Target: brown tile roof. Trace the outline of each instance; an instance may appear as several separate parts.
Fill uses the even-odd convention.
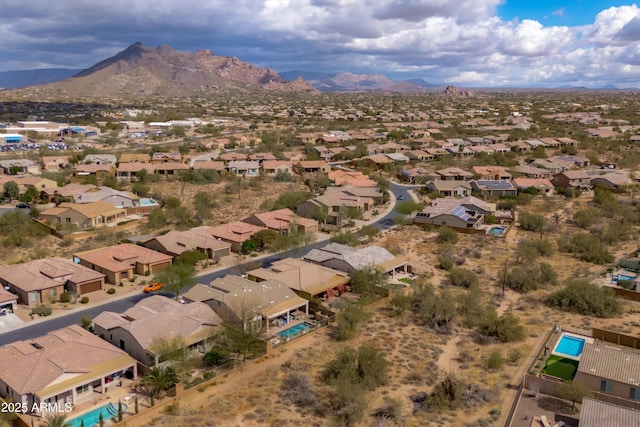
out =
[[[120,272],[127,271],[135,267],[136,263],[147,265],[153,265],[166,262],[171,260],[172,256],[155,251],[138,245],[125,243],[119,245],[102,248],[82,253],[78,253],[74,255],[82,260],[113,272]]]
[[[264,227],[257,226],[239,221],[236,221],[209,228],[208,233],[215,237],[234,242],[241,243],[250,238],[255,233],[264,229]]]
[[[25,292],[47,289],[58,286],[63,285],[68,282],[75,283],[82,283],[102,279],[105,275],[75,263],[70,260],[56,257],[50,257],[31,261],[26,263],[7,266],[0,264],[0,278]]]
[[[163,246],[166,251],[177,255],[187,250],[196,249],[210,249],[215,251],[226,248],[230,248],[230,244],[219,240],[208,233],[209,227],[199,227],[184,231],[172,230],[165,234],[154,238]]]
[[[348,283],[349,277],[346,273],[319,265],[291,258],[287,258],[274,262],[269,269],[262,268],[249,271],[247,275],[263,280],[274,280],[281,281],[294,290],[303,291],[315,295],[342,284]]]
[[[254,154],[250,154],[249,159],[252,160],[276,160],[277,158],[271,153],[252,153]]]
[[[292,169],[292,162],[288,160],[267,160],[263,162],[263,169],[267,170],[281,168],[285,168]]]
[[[329,179],[334,181],[336,185],[350,185],[358,187],[376,187],[378,186],[377,182],[371,179],[366,175],[358,171],[330,170],[328,174]]]
[[[100,171],[106,171],[108,172],[114,169],[113,165],[107,164],[95,164],[81,164],[76,167],[76,173],[80,172],[81,173],[94,173]]]
[[[107,311],[103,312],[94,318],[94,324],[108,330],[116,328],[121,328],[128,331],[132,336],[147,351],[156,339],[163,338],[183,337],[190,344],[189,337],[199,333],[205,327],[219,326],[223,322],[218,315],[206,304],[199,302],[183,304],[161,295],[154,295],[140,301],[134,306],[121,314]]]
[[[640,386],[640,352],[628,350],[621,347],[615,347],[600,343],[585,343],[583,349],[577,371],[576,379],[579,380],[580,374],[582,373],[625,384],[636,386]]]
[[[72,197],[78,194],[80,194],[95,188],[97,188],[97,186],[90,184],[83,184],[71,183],[61,187],[43,190],[48,196],[59,195],[63,197]]]
[[[98,201],[96,202],[88,203],[86,204],[70,203],[65,202],[60,204],[57,209],[71,209],[79,213],[88,218],[95,218],[101,216],[117,215],[123,211],[104,201]],[[43,215],[54,215],[49,212],[57,208],[52,208],[40,213]]]
[[[291,224],[296,223],[304,227],[312,227],[318,224],[315,220],[298,216],[294,212],[287,208],[282,209],[253,215],[256,219],[266,227],[273,230],[288,230]]]
[[[181,163],[175,162],[164,162],[166,163],[161,163],[154,165],[156,171],[177,170],[188,170],[190,169],[189,165]]]
[[[304,168],[329,168],[328,164],[324,161],[320,160],[314,160],[304,161],[304,160],[299,162],[300,166]]]
[[[640,410],[624,407],[590,398],[584,398],[581,405],[579,427],[592,427],[615,426],[640,426]]]
[[[247,159],[247,155],[243,153],[235,152],[228,152],[220,155],[219,158],[225,161],[232,161],[245,160]]]
[[[144,153],[124,153],[120,155],[119,162],[120,164],[125,163],[136,162],[147,163],[150,161],[150,157],[148,154]]]
[[[225,165],[223,161],[214,161],[211,160],[207,161],[195,161],[193,164],[193,169],[196,170],[223,170],[225,169]]]
[[[119,172],[138,172],[144,169],[150,173],[154,172],[157,166],[149,163],[135,162],[129,162],[127,163],[120,163],[116,170]]]
[[[0,347],[0,379],[20,394],[37,393],[61,378],[64,374],[76,376],[85,373],[89,373],[100,365],[113,359],[122,357],[135,365],[135,361],[124,352],[77,325],[73,325],[68,327],[50,332],[43,336],[31,340],[19,341]]]

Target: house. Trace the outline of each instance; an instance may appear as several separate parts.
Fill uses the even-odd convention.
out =
[[[521,165],[511,169],[511,171],[516,173],[521,174],[528,178],[538,178],[551,179],[552,174],[549,170],[529,165]]]
[[[328,173],[330,170],[330,166],[324,161],[318,160],[320,161],[301,161],[294,165],[294,169],[298,174],[305,173],[315,173],[319,172]]]
[[[462,230],[473,229],[478,229],[484,223],[487,215],[494,215],[496,211],[495,204],[485,202],[473,196],[469,196],[461,199],[451,198],[436,199],[431,205],[424,208],[421,212],[417,212],[413,219],[414,223],[421,224],[429,224],[440,225]]]
[[[122,313],[104,311],[93,319],[94,333],[107,342],[119,347],[141,363],[149,367],[156,366],[163,361],[163,354],[159,353],[161,340],[182,339],[188,350],[200,350],[203,354],[206,350],[207,341],[217,330],[222,321],[218,315],[206,304],[198,302],[184,304],[169,298],[159,295],[154,295],[140,301]]]
[[[320,145],[313,147],[313,149],[317,153],[320,158],[321,159],[325,161],[329,161],[333,158],[333,153],[325,146]]]
[[[34,306],[44,303],[48,303],[52,298],[57,299],[62,292],[67,291],[82,295],[103,289],[105,275],[75,263],[71,260],[57,257],[50,257],[12,265],[0,265],[0,283],[10,291],[18,296],[18,302],[30,306]]]
[[[479,146],[464,147],[467,148],[476,155],[485,154],[489,156],[495,154],[495,150],[488,145],[477,145]]]
[[[272,153],[268,153],[258,152],[259,153],[254,153],[249,155],[249,160],[253,161],[257,161],[261,164],[265,161],[270,161],[277,160],[277,158]]]
[[[344,288],[350,279],[346,273],[320,265],[292,258],[287,258],[273,262],[270,267],[255,269],[247,272],[247,279],[259,282],[274,280],[282,282],[299,294],[302,293],[314,296],[326,295],[327,291],[330,295],[336,289],[340,290]]]
[[[78,325],[72,325],[33,339],[13,342],[0,347],[0,395],[8,400],[25,405],[29,413],[34,408],[40,408],[42,404],[57,404],[64,409],[64,404],[77,405],[104,397],[106,392],[120,385],[119,378],[137,379],[137,362],[122,350],[106,342]],[[37,410],[32,413],[39,416],[50,415]]]
[[[228,162],[233,161],[242,161],[247,160],[247,156],[245,153],[239,152],[225,152],[227,153],[220,154],[219,159],[228,163]]]
[[[77,166],[74,172],[74,177],[84,177],[93,176],[97,179],[102,180],[110,176],[115,175],[115,165],[107,164],[82,164]]]
[[[12,313],[16,310],[18,302],[18,296],[6,290],[2,287],[0,287],[0,310],[4,310],[5,314],[7,312]]]
[[[429,171],[421,167],[417,167],[415,168],[404,169],[399,172],[399,177],[405,181],[412,184],[423,183],[431,179],[433,174]]]
[[[172,230],[165,234],[154,237],[143,243],[144,247],[176,257],[188,250],[196,250],[205,254],[206,258],[210,260],[219,261],[222,257],[230,255],[231,247],[230,243],[220,240],[214,237],[207,232],[210,227],[204,226],[190,229],[184,231]]]
[[[386,165],[390,165],[394,163],[394,160],[393,160],[386,155],[382,154],[374,154],[362,158],[360,161],[363,162],[367,162],[373,165],[380,167]],[[407,160],[408,162],[408,157]]]
[[[128,163],[150,163],[150,158],[148,154],[144,153],[121,153],[119,160],[119,164]]]
[[[375,203],[374,198],[354,195],[349,192],[341,190],[341,187],[333,187],[332,191],[327,190],[324,194],[300,203],[296,208],[296,214],[309,218],[314,217],[317,219],[317,212],[323,212],[326,222],[336,224],[340,223],[345,216],[344,210],[352,208],[366,212],[372,209]]]
[[[439,158],[444,156],[450,154],[446,149],[438,148],[424,148],[423,150],[435,158]]]
[[[356,187],[378,187],[378,183],[362,173],[358,171],[348,171],[337,169],[335,170],[331,170],[328,174],[328,178],[334,182],[336,186],[350,185]]]
[[[408,163],[410,160],[410,158],[404,154],[399,152],[394,152],[390,153],[386,153],[383,155],[390,159],[395,163]]]
[[[32,174],[40,174],[40,166],[35,164],[34,162],[28,159],[5,159],[0,161],[0,167],[4,174],[10,175],[25,174],[25,173]]]
[[[297,135],[296,136],[296,140],[299,144],[303,145],[310,144],[315,144],[318,140],[321,135],[322,134],[314,133],[301,133]]]
[[[470,170],[470,172],[484,180],[501,180],[506,181],[511,180],[512,176],[504,167],[498,166],[473,166]]]
[[[53,190],[57,188],[57,184],[56,181],[36,176],[17,176],[10,175],[6,176],[0,176],[0,186],[4,186],[8,182],[12,181],[18,184],[19,194],[23,196],[29,188],[33,188],[37,190],[39,194],[43,191]]]
[[[405,153],[407,157],[411,160],[426,161],[433,160],[434,156],[422,150],[410,150]]]
[[[222,278],[217,278],[207,285],[198,283],[182,296],[185,300],[204,303],[211,307],[221,318],[246,330],[259,331],[264,328],[268,330],[271,323],[281,318],[285,321],[299,314],[309,315],[309,301],[299,296],[285,284],[276,280],[267,280],[260,282],[253,281],[233,275],[227,275]]]
[[[408,263],[403,257],[397,257],[381,246],[370,246],[358,249],[353,247],[336,243],[330,243],[322,247],[313,249],[303,257],[303,260],[321,265],[351,274],[355,271],[373,268],[385,274],[388,273],[394,275],[396,271],[408,272]]]
[[[287,160],[267,160],[262,163],[262,169],[265,175],[273,176],[279,173],[284,173],[293,174],[293,166],[291,161]]]
[[[52,202],[57,204],[66,201],[71,201],[77,195],[98,187],[92,184],[85,184],[71,183],[61,187],[54,187],[41,190],[40,197],[43,200]]]
[[[466,181],[471,181],[473,178],[473,173],[454,167],[451,167],[439,170],[436,170],[435,173],[436,179],[443,180]]]
[[[591,427],[614,426],[636,426],[640,425],[640,410],[621,406],[601,400],[585,397],[582,401],[580,409],[580,417],[578,427]]]
[[[99,201],[103,201],[108,203],[115,207],[122,208],[130,208],[139,205],[139,197],[130,192],[121,191],[108,187],[101,186],[103,187],[97,187],[91,188],[81,193],[73,195],[73,202],[80,204],[85,204]]]
[[[63,202],[56,207],[48,209],[40,213],[40,218],[47,221],[53,226],[60,224],[71,224],[81,228],[89,228],[109,226],[114,225],[125,219],[126,215],[125,210],[117,208],[107,202],[101,201],[83,204]]]
[[[318,232],[318,224],[315,220],[298,216],[288,208],[255,214],[242,220],[244,222],[275,231],[281,234],[286,234],[290,232],[291,227],[295,227],[298,232],[302,234],[314,233]]]
[[[231,244],[231,250],[235,252],[239,252],[242,250],[242,246],[245,241],[251,239],[252,235],[259,231],[260,231],[266,228],[240,221],[234,221],[232,222],[209,228],[207,231],[208,234],[216,238]]]
[[[153,152],[151,159],[151,164],[170,163],[180,163],[182,159],[181,153],[177,152]]]
[[[41,164],[42,170],[52,172],[56,172],[67,169],[71,166],[70,165],[69,160],[70,156],[43,156]]]
[[[225,163],[223,161],[203,160],[195,160],[192,164],[192,170],[207,170],[214,171],[220,173],[224,172],[226,169]]]
[[[486,196],[495,196],[500,197],[509,196],[513,196],[517,195],[517,190],[514,186],[510,181],[498,180],[475,180],[471,182],[472,190]]]
[[[567,164],[555,162],[547,159],[537,159],[533,162],[534,166],[548,170],[550,173],[555,174],[562,172],[568,169]]]
[[[259,176],[260,162],[256,161],[229,161],[227,167],[228,171],[233,174],[245,177],[254,177]]]
[[[595,392],[630,400],[640,401],[640,353],[634,350],[601,343],[593,343],[585,342],[574,380],[582,382]]]
[[[562,155],[560,156],[551,156],[548,160],[564,165],[566,169],[575,168],[584,168],[590,166],[590,160],[584,157],[567,155]]]
[[[303,160],[304,156],[304,154],[300,152],[294,151],[283,151],[282,153],[282,157],[286,160],[288,160],[295,164]]]
[[[149,163],[137,162],[122,163],[122,161],[118,166],[116,170],[116,177],[119,179],[134,181],[138,179],[138,177],[145,173],[148,175],[154,174],[156,170],[154,165]]]
[[[110,165],[115,167],[117,160],[116,156],[112,154],[88,154],[83,158],[83,163],[87,164],[106,165]]]
[[[78,253],[73,256],[73,260],[81,265],[104,274],[106,277],[106,282],[116,285],[120,284],[125,280],[130,281],[134,279],[134,275],[147,275],[154,274],[163,270],[172,264],[172,256],[167,254],[162,253],[134,244],[126,243]]]
[[[608,173],[600,175],[594,176],[591,178],[590,185],[595,188],[596,186],[600,186],[608,189],[615,192],[625,191],[635,183],[624,173],[614,172],[616,173]]]
[[[189,165],[177,162],[163,162],[154,164],[155,173],[159,175],[178,175],[187,171],[190,170]]]
[[[539,194],[549,195],[553,193],[555,187],[553,185],[550,180],[543,178],[514,178],[513,183],[518,190],[525,190],[529,188],[535,188]]]
[[[427,182],[425,186],[430,192],[440,194],[444,196],[465,197],[471,195],[472,189],[470,182],[466,181],[435,180]]]
[[[556,187],[579,189],[580,190],[587,190],[591,189],[591,176],[582,170],[568,170],[554,175],[551,181]]]

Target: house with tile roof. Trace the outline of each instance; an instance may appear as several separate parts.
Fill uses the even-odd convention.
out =
[[[580,417],[578,427],[591,427],[614,426],[640,426],[640,410],[626,407],[604,401],[586,397],[582,401],[580,409]]]
[[[105,275],[73,262],[73,260],[56,257],[50,257],[12,265],[0,265],[0,282],[4,287],[8,287],[9,291],[18,296],[18,302],[30,306],[35,306],[39,304],[49,302],[50,298],[57,299],[62,292],[67,291],[82,295],[103,289],[104,285]]]
[[[57,182],[50,179],[29,175],[25,176],[8,175],[4,176],[0,176],[0,186],[4,186],[5,183],[12,181],[18,184],[19,194],[23,194],[30,188],[34,188],[39,192],[55,190],[57,188]]]
[[[215,238],[222,240],[231,244],[231,250],[235,252],[240,252],[242,249],[242,244],[247,240],[249,240],[256,232],[266,229],[263,227],[240,221],[234,221],[232,222],[212,227],[207,230],[207,233]]]
[[[524,177],[520,178],[514,178],[513,183],[519,191],[526,190],[530,188],[535,188],[539,194],[549,195],[552,194],[555,188],[549,179],[541,178],[529,178]]]
[[[426,183],[425,188],[431,192],[445,196],[462,197],[470,196],[472,191],[471,185],[469,181],[449,180],[434,180]]]
[[[70,156],[43,156],[42,159],[41,166],[42,170],[47,171],[56,172],[67,169],[71,166],[69,162]]]
[[[40,194],[41,199],[55,203],[60,203],[64,201],[73,201],[74,196],[98,187],[92,184],[85,184],[71,183],[61,187],[55,187],[42,190]]]
[[[154,164],[155,172],[158,175],[167,175],[171,176],[180,174],[190,170],[190,166],[187,164],[176,162],[163,162]]]
[[[582,382],[595,392],[635,401],[640,400],[640,352],[634,349],[616,346],[599,342],[590,343],[585,341],[574,380]]]
[[[182,296],[188,301],[197,301],[209,305],[226,322],[230,322],[239,326],[246,330],[252,330],[259,331],[264,328],[268,331],[271,322],[281,317],[288,319],[298,313],[308,315],[309,301],[299,296],[285,284],[276,280],[267,280],[260,282],[253,281],[233,275],[227,275],[222,278],[217,278],[208,284],[197,284]]]
[[[59,224],[73,224],[79,228],[96,228],[114,225],[126,218],[126,213],[124,209],[117,208],[103,200],[86,204],[70,203],[61,203],[56,207],[48,209],[40,213],[40,218],[48,222],[54,227]]]
[[[139,362],[149,367],[155,366],[163,361],[163,355],[159,350],[159,342],[163,339],[167,340],[178,338],[183,339],[187,349],[198,349],[202,352],[206,350],[208,344],[207,340],[214,334],[222,323],[222,319],[206,304],[199,302],[184,304],[169,298],[159,295],[154,295],[140,301],[134,306],[121,313],[104,311],[93,319],[94,327],[94,333],[108,343],[118,346]]]
[[[444,169],[436,170],[435,173],[436,179],[442,180],[463,181],[471,181],[473,178],[473,173],[467,171],[456,167],[450,167]]]
[[[41,169],[40,165],[35,163],[31,160],[27,159],[4,159],[0,161],[0,169],[6,174],[22,174],[26,173],[31,174],[40,174]]]
[[[320,248],[314,248],[302,258],[305,261],[315,263],[350,274],[358,270],[364,270],[370,268],[374,268],[383,273],[390,273],[393,275],[397,271],[408,272],[409,268],[408,263],[403,257],[397,257],[381,246],[370,246],[362,248],[356,248],[349,246],[336,243],[330,243]]]
[[[178,152],[153,152],[151,159],[151,164],[172,163],[180,163],[182,159],[182,155]]]
[[[115,164],[92,164],[81,164],[77,166],[74,172],[74,176],[80,178],[84,177],[93,176],[97,179],[104,179],[110,176],[115,175],[116,171]]]
[[[477,229],[485,223],[485,219],[487,215],[494,215],[496,211],[496,204],[485,202],[473,196],[469,196],[461,199],[453,198],[444,198],[434,200],[431,206],[425,207],[421,212],[417,212],[413,218],[414,223],[440,225],[462,230],[471,229]]]
[[[291,160],[266,160],[262,162],[262,170],[265,175],[271,176],[275,175],[280,172],[285,173],[293,174],[293,166]]]
[[[485,196],[495,196],[499,197],[510,196],[516,196],[518,191],[511,181],[499,180],[474,180],[470,182],[473,191],[474,191]]]
[[[134,181],[138,179],[138,176],[144,173],[149,175],[154,174],[156,170],[155,166],[147,162],[133,162],[123,163],[121,162],[118,166],[116,170],[116,176],[118,179]]]
[[[176,257],[188,250],[196,250],[205,254],[206,258],[210,260],[219,261],[222,257],[230,255],[231,248],[231,244],[225,241],[220,240],[208,233],[209,226],[202,226],[182,231],[176,230],[172,230],[165,234],[154,237],[144,242],[143,246],[150,249]]]
[[[305,234],[318,232],[318,222],[312,219],[299,216],[289,209],[285,208],[283,209],[255,214],[242,220],[244,222],[276,231],[281,234],[286,234],[290,232],[291,227],[295,227],[299,233]]]
[[[130,208],[139,205],[140,198],[131,192],[116,190],[110,187],[102,186],[91,188],[81,193],[73,195],[73,202],[79,204],[84,204],[102,201],[106,202],[115,207],[120,208]]]
[[[354,195],[350,191],[348,192],[341,189],[343,187],[333,187],[332,191],[326,191],[324,194],[300,203],[296,206],[296,213],[301,216],[309,218],[313,218],[319,210],[325,213],[327,217],[325,222],[336,224],[340,222],[343,218],[345,209],[357,209],[366,212],[372,209],[375,204],[374,199],[370,197]]]
[[[154,274],[165,269],[171,265],[173,256],[159,252],[137,245],[126,243],[74,254],[73,259],[81,265],[104,274],[106,278],[107,283],[118,285],[125,281],[133,280],[135,274],[140,275]]]
[[[0,347],[0,395],[4,398],[20,404],[25,404],[28,409],[39,408],[41,403],[58,404],[63,408],[65,403],[75,406],[104,396],[106,392],[120,385],[119,378],[137,379],[137,362],[121,349],[101,339],[78,325],[72,325],[33,339],[14,342]],[[37,410],[33,415],[41,416],[46,415]]]
[[[321,160],[315,161],[306,161],[302,160],[304,161],[300,161],[294,165],[294,171],[299,174],[306,173],[314,173],[321,172],[328,173],[330,170],[330,166],[326,162]]]
[[[270,267],[255,269],[247,272],[247,279],[259,282],[273,280],[280,281],[298,293],[304,293],[314,296],[320,296],[337,289],[341,289],[348,283],[350,279],[347,273],[320,265],[292,258],[287,258],[273,262]]]
[[[329,179],[333,181],[337,186],[350,185],[357,187],[378,187],[378,183],[375,181],[369,178],[369,176],[362,173],[358,171],[348,171],[338,169],[334,170],[331,170],[328,174]]]

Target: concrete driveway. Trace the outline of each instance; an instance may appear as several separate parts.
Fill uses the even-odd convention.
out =
[[[25,323],[15,314],[11,313],[12,314],[7,314],[3,316],[0,316],[0,333],[8,331],[13,329]]]

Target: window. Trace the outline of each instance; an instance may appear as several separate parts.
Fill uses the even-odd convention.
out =
[[[123,350],[125,350],[125,343],[121,338],[120,340],[120,348]]]
[[[66,223],[71,223],[71,219],[70,217],[66,217],[66,219],[65,217]]]
[[[630,389],[629,398],[633,400],[640,401],[640,388],[630,387]]]
[[[84,385],[77,387],[76,388],[76,393],[79,394],[85,393],[89,391],[89,386],[88,384],[84,384]]]
[[[600,390],[601,392],[610,393],[612,392],[612,383],[609,381],[605,380],[601,380],[600,386]]]

